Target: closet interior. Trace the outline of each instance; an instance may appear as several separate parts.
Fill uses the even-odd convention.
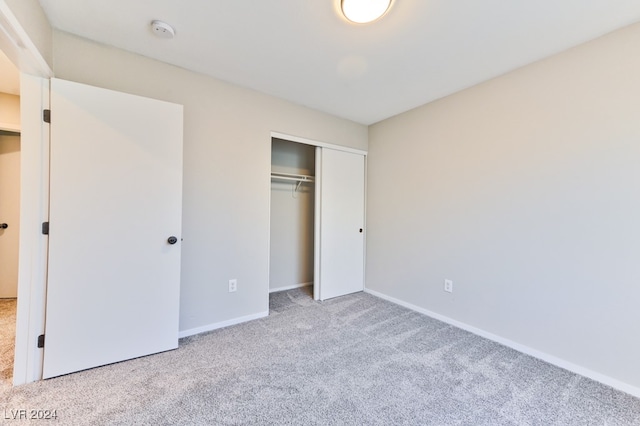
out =
[[[315,159],[316,147],[280,139],[272,138],[271,163],[270,265],[269,280],[269,291],[274,292],[303,287],[309,288],[309,294],[313,295],[314,263],[314,217],[315,183]]]

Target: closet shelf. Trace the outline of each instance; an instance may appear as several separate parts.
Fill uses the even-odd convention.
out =
[[[295,188],[296,192],[302,183],[312,183],[315,181],[314,176],[295,174],[272,172],[271,175],[271,180],[293,181],[298,183]]]

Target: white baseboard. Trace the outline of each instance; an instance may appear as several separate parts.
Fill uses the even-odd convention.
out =
[[[565,360],[518,343],[467,324],[428,310],[392,297],[366,288],[364,291],[375,296],[441,321],[501,344],[520,352],[544,361],[577,374],[594,380],[611,387],[636,397],[640,397],[640,388],[620,381],[611,377],[588,369]]]
[[[308,283],[303,283],[287,286],[280,287],[274,288],[270,288],[269,293],[271,293],[289,290],[313,285],[313,282],[306,282]]]
[[[261,318],[267,317],[269,312],[265,311],[259,313],[224,321],[203,326],[195,328],[179,331],[178,337],[182,338],[206,332],[242,323]]]

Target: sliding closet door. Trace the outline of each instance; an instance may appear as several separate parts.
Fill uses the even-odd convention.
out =
[[[47,378],[171,349],[178,347],[182,178],[182,106],[56,79],[51,80],[51,139],[49,259],[43,377]]]
[[[319,211],[320,215],[319,228],[319,266],[317,270],[319,282],[319,298],[323,300],[360,291],[364,289],[364,254],[365,162],[364,155],[325,148],[321,148],[319,183]]]

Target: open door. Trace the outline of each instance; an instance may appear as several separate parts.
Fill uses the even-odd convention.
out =
[[[141,356],[177,348],[178,338],[182,184],[182,106],[57,79],[51,79],[51,144],[49,258],[44,349],[43,379]]]
[[[319,254],[316,259],[316,280],[319,294],[314,294],[314,297],[323,300],[364,290],[364,253],[365,155],[325,148],[318,148],[319,160],[316,166],[316,189],[319,218],[317,231]]]

